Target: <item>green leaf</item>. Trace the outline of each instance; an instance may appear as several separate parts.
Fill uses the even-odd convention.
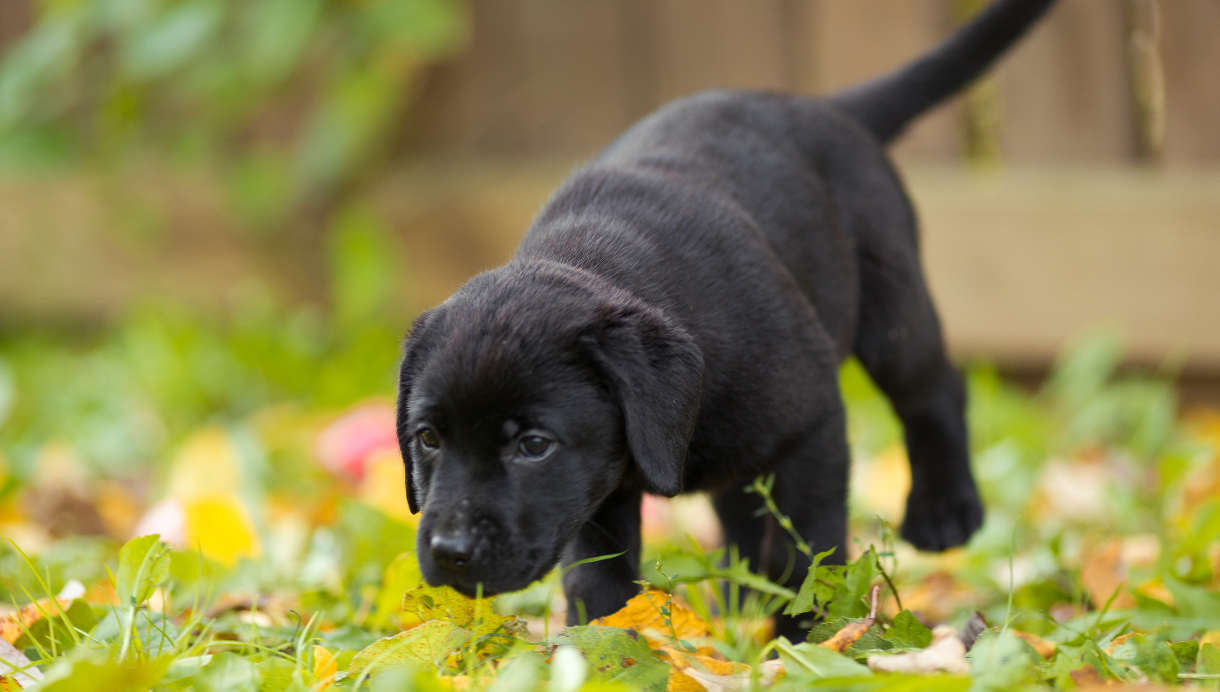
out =
[[[1113,658],[1136,669],[1150,678],[1168,682],[1176,682],[1179,669],[1179,662],[1172,649],[1164,638],[1156,634],[1142,634],[1134,636],[1118,645],[1112,653]]]
[[[487,692],[525,692],[542,688],[540,682],[546,679],[547,673],[547,663],[544,657],[537,653],[530,651],[526,651],[513,656],[502,662],[493,681],[487,688]]]
[[[95,692],[99,690],[136,690],[149,689],[162,678],[173,660],[173,655],[154,658],[123,662],[88,657],[76,660],[66,658],[48,673],[44,686],[39,689],[43,692]]]
[[[814,556],[805,578],[795,597],[788,603],[783,612],[787,615],[796,615],[811,612],[818,601],[817,594],[826,594],[820,589],[824,588],[819,582],[833,581],[833,572],[820,568],[821,562],[835,553],[835,547],[818,553]]]
[[[1220,621],[1220,593],[1216,593],[1203,588],[1187,584],[1171,577],[1165,576],[1164,581],[1166,587],[1172,595],[1174,605],[1179,613],[1203,620]]]
[[[121,62],[125,72],[131,77],[138,80],[155,78],[167,74],[186,62],[203,46],[220,23],[223,16],[223,6],[215,0],[195,0],[174,5],[169,11],[159,16],[151,25],[142,27],[125,43]]]
[[[971,671],[974,682],[972,690],[1012,690],[1037,679],[1041,660],[1037,653],[1025,642],[1010,632],[995,633],[988,631],[979,636],[968,655],[971,663]]]
[[[258,692],[260,686],[261,678],[254,663],[245,657],[233,652],[222,652],[217,654],[195,675],[190,678],[192,684],[191,689],[200,690],[204,692]]]
[[[894,617],[891,625],[882,638],[901,648],[923,649],[932,642],[932,631],[924,625],[908,610],[903,610]]]
[[[1195,673],[1199,674],[1220,675],[1220,648],[1210,643],[1203,643],[1199,648],[1196,663]]]
[[[409,590],[421,585],[423,580],[415,551],[408,551],[397,556],[386,568],[373,613],[366,622],[369,627],[384,628],[395,622],[403,606],[404,594]]]
[[[811,643],[793,645],[785,638],[781,637],[774,642],[780,657],[784,662],[787,675],[805,678],[822,678],[860,676],[872,674],[867,668],[844,655],[827,648]]]
[[[170,554],[168,546],[161,542],[157,534],[133,538],[123,546],[119,555],[119,568],[116,577],[116,592],[122,604],[133,607],[142,604],[151,596],[154,590],[169,578],[170,570]]]
[[[857,618],[867,616],[870,609],[868,595],[873,581],[878,575],[876,555],[871,545],[859,558],[847,567],[842,585],[835,593],[827,609],[828,614]]]
[[[459,649],[472,637],[468,630],[443,620],[430,620],[397,635],[381,639],[364,648],[353,659],[349,668],[349,675],[356,676],[364,673],[402,665],[413,665],[429,669],[443,665],[446,658]]]
[[[657,657],[636,632],[613,627],[597,626],[573,626],[566,629],[556,637],[554,644],[572,646],[583,654],[589,665],[589,678],[594,681],[623,683],[643,689],[664,690],[667,682],[669,666]]]

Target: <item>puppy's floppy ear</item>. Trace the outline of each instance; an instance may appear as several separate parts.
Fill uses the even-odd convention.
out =
[[[599,310],[592,327],[583,338],[593,360],[606,376],[621,406],[629,449],[644,478],[646,491],[672,497],[681,491],[687,452],[697,417],[702,385],[703,357],[692,336],[658,310],[642,305],[609,306]]]
[[[436,310],[422,313],[414,321],[404,346],[404,355],[400,366],[396,418],[396,431],[401,454],[405,467],[406,489],[407,500],[411,513],[418,513],[423,500],[417,496],[414,480],[410,444],[413,433],[407,428],[409,417],[409,401],[412,386],[436,340]]]

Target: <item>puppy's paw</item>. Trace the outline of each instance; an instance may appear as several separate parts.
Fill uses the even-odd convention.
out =
[[[945,492],[912,490],[908,497],[905,517],[900,532],[904,539],[920,550],[941,551],[964,544],[981,525],[983,520],[983,507],[972,483],[968,488]]]

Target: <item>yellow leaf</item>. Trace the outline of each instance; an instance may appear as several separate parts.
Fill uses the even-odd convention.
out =
[[[257,556],[260,550],[259,540],[252,522],[243,505],[233,496],[198,496],[185,503],[185,539],[187,547],[198,549],[202,554],[227,566],[232,566],[239,558]]]
[[[337,673],[337,664],[334,654],[321,645],[314,645],[313,649],[314,659],[314,674],[315,684],[312,688],[313,692],[319,692],[331,686]]]
[[[636,595],[621,609],[615,613],[592,621],[591,625],[609,626],[635,630],[644,635],[652,648],[659,648],[673,644],[675,639],[698,646],[696,653],[710,655],[715,651],[712,647],[698,644],[710,637],[710,627],[684,603],[664,591],[651,589]],[[667,607],[669,611],[668,622],[664,611]]]
[[[172,469],[169,481],[169,491],[171,496],[182,499],[229,495],[237,493],[241,488],[241,474],[237,451],[229,435],[223,428],[212,426],[197,431],[182,444],[172,463]]]
[[[422,584],[405,592],[402,597],[402,612],[417,617],[420,622],[432,620],[442,620],[468,630],[475,639],[503,628],[516,632],[520,628],[518,620],[513,616],[503,616],[494,612],[489,599],[470,599],[448,586],[430,586]]]

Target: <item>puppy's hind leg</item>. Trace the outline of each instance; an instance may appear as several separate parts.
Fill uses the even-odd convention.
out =
[[[854,352],[877,385],[886,394],[902,424],[913,478],[900,535],[917,548],[938,551],[965,543],[982,523],[983,511],[970,466],[965,415],[965,391],[961,376],[948,362],[935,309],[922,278],[917,251],[913,244],[878,256],[861,249],[861,312]]]
[[[839,404],[833,412],[817,423],[815,429],[781,449],[782,461],[774,467],[775,479],[770,492],[780,513],[790,519],[794,530],[810,547],[813,554],[836,548],[824,564],[844,564],[846,555],[848,451],[843,410]],[[750,568],[795,591],[799,589],[810,566],[810,559],[799,551],[790,535],[765,507],[763,498],[741,487],[714,494],[712,501],[722,525],[727,544],[735,546],[740,556],[748,559]],[[798,643],[805,640],[809,614],[796,617],[776,614],[776,633]]]

